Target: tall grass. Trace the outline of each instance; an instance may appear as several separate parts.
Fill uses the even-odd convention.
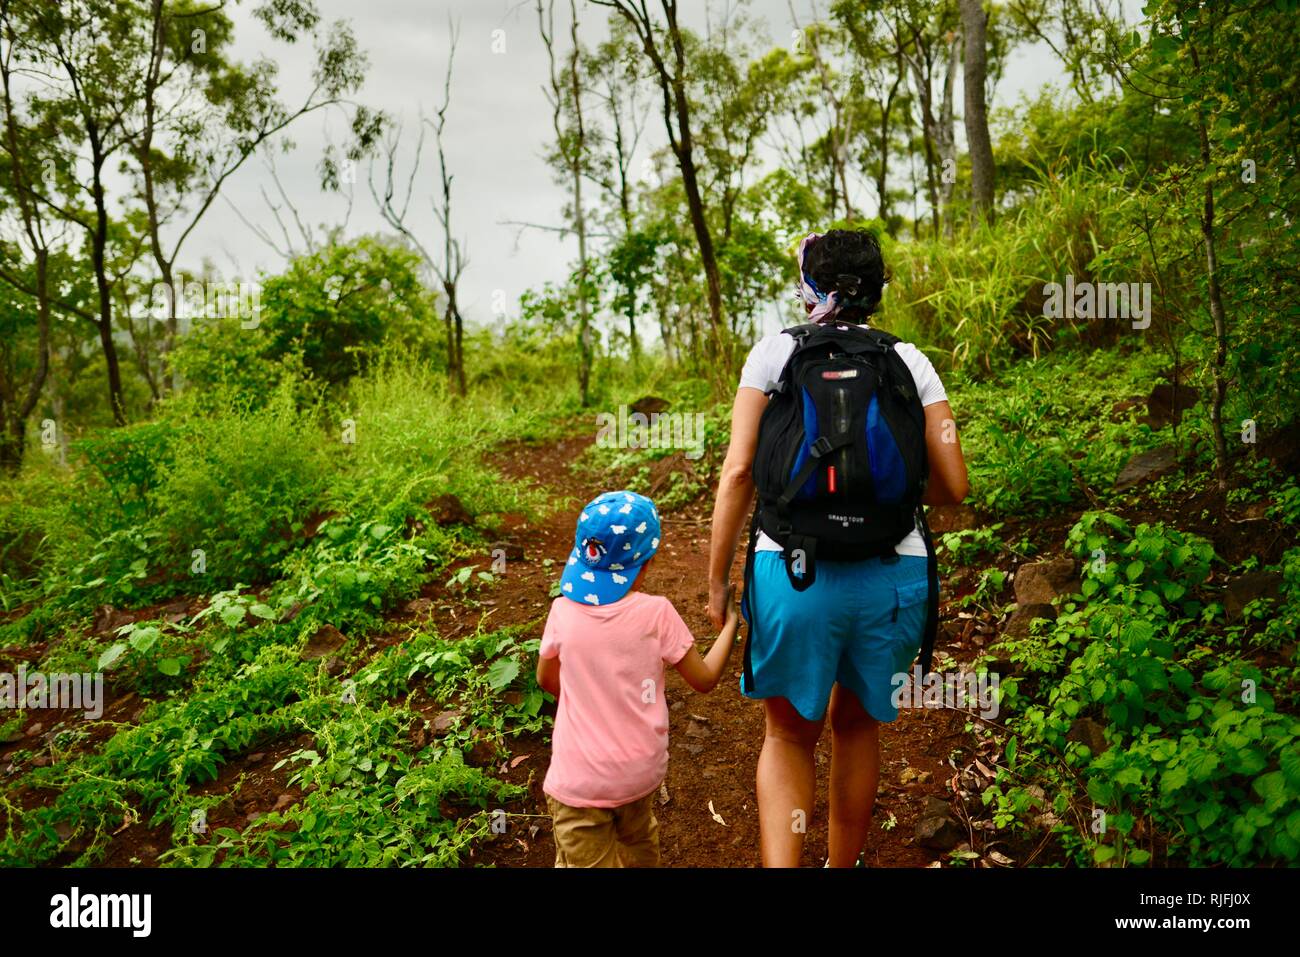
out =
[[[101,603],[135,606],[177,594],[209,594],[240,584],[272,583],[284,570],[284,561],[303,548],[311,520],[330,512],[353,524],[374,523],[400,528],[409,519],[427,519],[426,504],[446,492],[458,497],[473,516],[535,511],[541,504],[536,492],[502,479],[490,461],[508,442],[545,435],[562,424],[546,397],[563,391],[543,384],[480,382],[468,398],[449,394],[442,371],[388,357],[330,397],[307,404],[297,383],[285,380],[270,394],[248,395],[238,388],[212,387],[202,403],[183,400],[161,406],[158,421],[100,431],[75,445],[67,468],[34,455],[23,475],[0,490],[0,612],[37,600],[80,617]]]
[[[1101,253],[1119,242],[1126,229],[1116,209],[1116,196],[1126,189],[1121,173],[1108,168],[1078,168],[1061,173],[1043,169],[1033,194],[1012,215],[978,227],[954,239],[922,240],[894,246],[889,252],[893,277],[881,321],[890,331],[931,347],[927,350],[946,367],[991,373],[1015,354],[1037,357],[1063,336],[1078,337],[1084,320],[1048,319],[1043,314],[1043,285],[1072,273],[1077,280],[1090,278]],[[1146,276],[1124,275],[1122,281],[1139,281]]]
[[[324,452],[331,474],[325,505],[331,510],[397,522],[417,515],[422,506],[439,494],[452,493],[474,514],[529,510],[538,504],[513,484],[502,480],[489,464],[493,454],[511,442],[536,438],[554,423],[552,413],[540,394],[528,401],[490,383],[481,383],[466,397],[449,395],[443,374],[426,366],[408,364],[390,356],[353,384],[349,396],[332,411],[324,439]],[[352,442],[343,441],[350,424]]]

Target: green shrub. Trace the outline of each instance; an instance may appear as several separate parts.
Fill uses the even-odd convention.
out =
[[[327,388],[344,383],[367,368],[385,346],[398,346],[407,358],[425,362],[441,355],[432,294],[421,281],[422,264],[417,254],[402,246],[370,236],[347,243],[335,244],[292,260],[283,273],[265,278],[260,294],[260,308],[255,317],[202,322],[181,339],[170,360],[199,398],[210,389],[224,388],[253,401],[273,393],[283,381],[308,379]]]
[[[1258,667],[1222,648],[1222,639],[1206,631],[1222,612],[1206,585],[1215,555],[1210,544],[1161,525],[1132,526],[1114,515],[1088,512],[1070,532],[1068,545],[1085,563],[1082,604],[1067,602],[1060,617],[1039,635],[1002,645],[1012,658],[1028,665],[1025,676],[1002,681],[1002,704],[1008,711],[1007,771],[984,796],[996,808],[995,820],[1004,827],[1042,803],[1021,781],[1039,780],[1056,793],[1051,803],[1065,847],[1079,864],[1146,864],[1161,850],[1170,863],[1238,866],[1300,860],[1300,720],[1279,711]],[[1106,745],[1099,752],[1069,732],[1082,720],[1102,725]]]
[[[149,528],[159,539],[156,567],[171,577],[203,575],[204,589],[265,580],[276,564],[299,543],[297,538],[306,520],[319,510],[329,471],[319,452],[319,434],[312,413],[300,412],[285,389],[263,408],[229,407],[223,415],[189,421],[183,445],[175,449],[154,493],[155,517]]]

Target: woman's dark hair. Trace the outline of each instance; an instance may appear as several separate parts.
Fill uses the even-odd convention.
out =
[[[875,234],[867,230],[853,230],[833,229],[811,243],[805,251],[803,269],[821,292],[839,291],[843,305],[838,316],[849,322],[863,322],[874,312],[880,301],[884,284],[890,280],[884,263],[879,241]]]

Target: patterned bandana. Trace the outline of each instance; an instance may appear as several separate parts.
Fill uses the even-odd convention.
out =
[[[839,277],[844,290],[835,290],[825,293],[818,289],[814,281],[803,269],[806,249],[815,241],[821,238],[823,234],[811,233],[801,241],[797,254],[800,276],[799,295],[804,303],[814,307],[808,316],[809,321],[821,323],[830,321],[835,317],[844,305],[850,304],[857,293],[857,277],[846,275]]]

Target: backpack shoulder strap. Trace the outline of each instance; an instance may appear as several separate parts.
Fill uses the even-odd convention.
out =
[[[874,340],[890,347],[896,346],[903,340],[883,330],[869,326],[864,328],[864,332]]]
[[[784,392],[787,386],[792,361],[807,340],[819,327],[814,323],[806,323],[782,329],[782,334],[789,335],[794,341],[794,346],[783,365],[779,376],[774,385],[768,392],[768,396]]]

